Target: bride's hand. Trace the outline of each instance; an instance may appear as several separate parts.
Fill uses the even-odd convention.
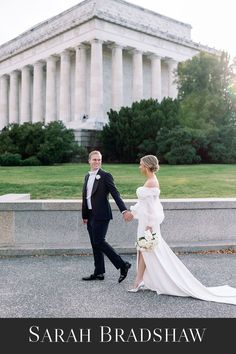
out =
[[[152,232],[152,230],[153,232],[152,227],[148,226],[146,227],[146,231],[149,230]]]

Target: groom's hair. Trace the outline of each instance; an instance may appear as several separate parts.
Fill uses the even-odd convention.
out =
[[[89,161],[91,159],[92,155],[97,154],[99,154],[102,158],[102,156],[101,152],[97,150],[94,150],[90,152],[89,155]]]

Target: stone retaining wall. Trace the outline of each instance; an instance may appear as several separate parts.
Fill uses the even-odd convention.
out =
[[[31,200],[29,195],[8,195],[0,197],[0,255],[11,254],[17,255],[21,254],[54,253],[82,253],[91,251],[86,226],[82,224],[81,213],[81,200]],[[224,248],[230,247],[235,248],[236,244],[236,198],[210,198],[206,199],[162,199],[165,215],[165,219],[161,226],[162,235],[172,248],[185,251],[194,250]],[[134,244],[136,236],[137,221],[135,220],[129,223],[125,223],[115,203],[111,201],[113,213],[113,219],[110,224],[107,240],[120,252],[135,252]],[[127,208],[134,204],[136,200],[125,200]]]

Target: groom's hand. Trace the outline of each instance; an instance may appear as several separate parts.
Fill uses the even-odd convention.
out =
[[[123,213],[123,217],[125,221],[131,221],[133,218],[133,216],[131,212],[130,211],[126,211]]]
[[[88,223],[88,219],[83,219],[83,224],[87,224]]]

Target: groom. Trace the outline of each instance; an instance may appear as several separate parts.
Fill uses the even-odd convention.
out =
[[[104,280],[105,267],[104,258],[104,253],[116,268],[120,270],[120,275],[118,281],[120,283],[126,278],[128,271],[131,266],[130,262],[125,262],[115,250],[107,243],[105,239],[109,223],[112,218],[112,213],[108,198],[110,193],[115,201],[119,209],[122,213],[125,221],[129,221],[131,218],[131,214],[127,209],[115,185],[111,174],[101,169],[102,157],[101,153],[97,150],[90,152],[89,157],[90,172],[85,177],[83,189],[82,215],[83,223],[87,225],[87,229],[89,234],[93,252],[95,269],[92,275],[81,278],[86,281],[97,280]]]

